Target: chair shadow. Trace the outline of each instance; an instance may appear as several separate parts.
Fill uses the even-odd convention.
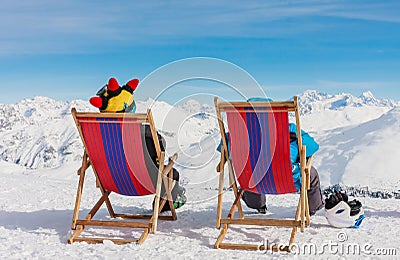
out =
[[[194,212],[190,210],[178,209],[177,215],[178,217],[177,223],[169,224],[160,224],[163,222],[158,222],[162,232],[170,232],[174,233],[178,230],[183,236],[198,240],[204,246],[210,248],[214,248],[214,244],[220,232],[216,227],[216,207],[209,206],[200,211]],[[266,215],[260,214],[255,210],[247,208],[243,203],[243,213],[249,218],[294,218],[296,210],[296,207],[288,207],[272,206],[270,207],[273,212],[269,211]],[[257,234],[257,229],[260,230],[260,227],[250,226],[243,228],[232,226],[230,229],[232,233],[240,233],[249,238],[257,242],[263,241],[264,237]],[[223,202],[222,218],[226,218],[229,212],[231,206],[231,202]],[[213,232],[204,232],[205,227]],[[288,231],[288,238],[290,234],[291,229],[286,228]],[[238,218],[237,209],[235,212],[235,218]],[[214,233],[213,236],[209,234]]]
[[[19,229],[29,233],[54,235],[56,233],[59,238],[61,243],[67,243],[72,219],[73,210],[49,210],[48,209],[30,212],[6,211],[0,211],[0,225],[7,229],[12,230]],[[186,237],[197,240],[206,247],[213,248],[213,244],[218,237],[219,231],[216,227],[216,207],[209,206],[199,211],[192,211],[189,204],[177,210],[177,221],[159,221],[158,230],[161,233],[179,233]],[[296,208],[297,207],[269,206],[267,215],[259,214],[243,205],[244,213],[246,217],[262,218],[293,218]],[[400,218],[400,212],[394,211],[375,211],[370,207],[365,207],[365,215],[368,217],[375,217]],[[114,206],[115,213],[152,214],[152,210],[139,207]],[[257,241],[263,238],[256,233],[257,227],[240,228],[232,227],[232,231],[241,233],[246,236]],[[106,208],[101,208],[94,219],[103,219],[109,216]],[[225,218],[229,211],[231,205],[228,201],[223,203],[222,217]],[[320,228],[331,228],[330,224],[314,223],[311,220],[311,227]],[[88,209],[83,209],[79,212],[81,218],[90,211]],[[204,232],[204,229],[208,229],[212,232]],[[168,212],[161,214],[168,215]],[[235,216],[237,218],[237,210]]]
[[[54,231],[59,237],[61,242],[66,243],[69,229],[70,229],[73,211],[71,210],[41,210],[37,211],[29,212],[7,211],[0,211],[0,225],[7,229],[12,230],[18,229],[28,233],[41,234],[45,234],[54,235]]]
[[[372,207],[367,206],[363,206],[364,210],[364,215],[367,217],[387,217],[396,218],[400,218],[400,212],[398,211],[393,210],[389,211],[378,211]]]
[[[251,209],[246,206],[242,202],[243,212],[246,218],[269,219],[294,219],[296,212],[297,206],[289,206],[289,207],[270,205],[268,207],[267,214],[262,214],[258,213],[255,209]],[[264,240],[269,237],[265,237],[265,227],[261,227],[253,226],[249,225],[245,227],[240,227],[235,225],[230,227],[231,233],[235,234],[241,234],[251,243],[255,244],[265,242]],[[274,227],[283,231],[280,232],[284,238],[288,240],[291,233],[292,228],[286,227]],[[228,208],[232,205],[230,204],[226,206],[226,213],[223,212],[223,217],[226,217],[228,213]],[[279,242],[279,238],[274,237],[272,242]],[[262,235],[259,230],[263,230],[264,232]],[[237,211],[235,217],[238,218]],[[228,229],[228,234],[230,233]]]
[[[52,235],[57,234],[61,243],[67,243],[67,239],[69,238],[69,233],[71,229],[73,210],[49,210],[45,209],[43,210],[29,212],[7,211],[0,211],[0,225],[7,229],[12,230],[18,229],[28,233],[41,234],[47,234]],[[145,209],[136,207],[114,207],[117,213],[126,213],[128,209],[131,213],[144,214],[151,213],[151,211],[147,212]],[[107,209],[102,207],[96,214],[93,219],[107,219],[109,215]],[[81,209],[79,216],[81,219],[91,210],[89,209]]]

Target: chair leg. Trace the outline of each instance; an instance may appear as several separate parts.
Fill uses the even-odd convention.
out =
[[[71,243],[75,241],[80,235],[84,229],[86,225],[77,225],[79,210],[79,206],[80,202],[79,202],[77,207],[76,208],[76,214],[74,211],[73,222],[73,227],[75,224],[75,228],[71,228],[75,230],[71,236],[68,240],[68,243]],[[104,193],[95,205],[87,215],[86,214],[85,220],[89,220],[90,221],[104,202],[109,193]],[[80,179],[81,180],[82,178],[82,182],[79,183],[83,185],[83,180],[82,176],[85,174],[81,174]],[[79,184],[78,189],[78,191],[82,189],[82,188]],[[80,196],[81,198],[81,193]],[[79,200],[80,201],[80,197]]]
[[[240,189],[238,196],[236,196],[226,219],[223,220],[223,225],[214,247],[216,249],[227,249],[250,250],[264,250],[281,251],[285,251],[290,252],[290,249],[294,242],[297,232],[297,228],[301,223],[293,224],[292,228],[288,246],[280,246],[272,245],[272,246],[260,244],[242,244],[226,243],[222,243],[224,239],[229,228],[230,224],[238,224],[249,225],[249,221],[245,219],[242,221],[238,220],[230,221],[235,223],[230,223],[229,220],[232,219],[238,203],[240,203],[240,199],[244,191]],[[302,200],[300,196],[298,203],[295,216],[295,222],[300,222],[301,218],[300,213],[301,215]],[[262,219],[250,219],[255,220],[254,223]]]
[[[149,228],[145,228],[145,229],[142,233],[142,234],[138,240],[137,243],[138,244],[140,245],[141,244],[145,241],[149,233]]]
[[[83,187],[85,175],[85,171],[81,172],[80,173],[78,185],[76,198],[74,210],[72,220],[72,224],[71,229],[75,230],[76,228],[76,220],[78,219],[80,204],[82,196]]]
[[[177,218],[175,209],[173,205],[171,191],[174,186],[175,182],[172,177],[173,171],[172,166],[173,162],[171,159],[166,167],[163,163],[160,163],[159,170],[159,175],[157,180],[156,193],[154,207],[153,212],[153,216],[150,221],[152,232],[156,233],[158,219],[162,208],[168,202],[170,206],[172,216],[172,220],[176,220]],[[164,186],[166,193],[166,199],[163,195],[163,197],[160,204],[161,192],[161,185],[165,185]],[[160,158],[160,162],[164,162],[165,153],[161,151]],[[168,174],[170,175],[168,179]]]
[[[235,178],[232,163],[228,157],[227,159],[228,163],[229,175],[230,183],[232,186],[235,196],[237,197],[239,193],[237,184]],[[244,218],[244,216],[241,203],[240,203],[237,205],[239,217],[242,219]]]
[[[222,217],[222,208],[223,196],[224,176],[224,168],[225,160],[224,153],[224,149],[222,149],[221,154],[221,159],[219,165],[219,178],[218,197],[217,215],[216,218],[216,225],[217,229],[220,229],[221,226],[220,221]]]
[[[232,205],[227,217],[227,219],[229,219],[233,218],[237,205],[240,204],[240,200],[242,196],[244,191],[242,190],[241,189],[235,197],[235,200]],[[214,246],[214,248],[218,249],[226,234],[228,229],[228,224],[224,224],[222,230],[221,228],[220,234]]]
[[[106,205],[106,206],[111,218],[115,218],[116,216],[115,212],[114,211],[108,195],[111,193],[108,193],[105,197],[105,201],[104,201]],[[103,196],[107,193],[100,185],[99,187]]]
[[[82,232],[84,228],[84,226],[78,226],[68,240],[67,239],[68,244],[73,244],[71,243],[75,242],[75,240]]]
[[[77,220],[77,228],[73,233],[68,240],[68,243],[78,242],[97,243],[101,243],[105,240],[110,240],[117,244],[123,244],[135,242],[135,243],[139,244],[143,243],[146,239],[149,233],[151,228],[151,224],[146,222],[127,222],[113,221],[91,220],[95,215],[102,204],[106,202],[110,192],[105,192],[88,214],[86,216],[84,220]],[[116,239],[105,237],[80,237],[81,234],[87,226],[108,227],[135,228],[144,229],[139,239]],[[114,214],[118,217],[129,219],[143,219],[147,218],[150,219],[154,216],[141,215],[123,214]]]
[[[221,230],[216,242],[214,246],[215,250],[216,249],[220,248],[220,245],[224,238],[226,234],[228,229],[228,225],[226,224],[224,224],[222,229]]]
[[[253,221],[249,222],[249,219],[238,220],[233,219],[236,209],[240,204],[240,200],[245,190],[239,190],[231,207],[226,219],[220,219],[220,223],[223,223],[218,237],[214,245],[214,249],[219,249],[258,250],[286,251],[290,253],[290,249],[294,242],[297,232],[297,227],[301,226],[301,214],[304,200],[304,196],[299,198],[297,209],[296,208],[295,221],[297,223],[289,224],[292,228],[289,240],[289,245],[285,246],[268,245],[258,244],[242,244],[226,243],[222,243],[227,233],[229,226],[235,224],[252,225],[250,222],[257,223],[257,220],[266,220],[264,219],[250,219]],[[277,225],[276,223],[271,225]]]
[[[241,208],[241,204],[240,200],[244,192],[244,190],[240,190],[235,197],[234,203],[233,204],[228,214],[228,217],[226,218],[230,219],[233,218],[236,208],[239,208],[239,205]],[[242,216],[241,219],[243,219]]]
[[[79,220],[78,218],[83,187],[84,182],[85,172],[81,171],[78,186],[77,196],[73,216],[73,223],[71,227],[74,231],[67,241],[70,244],[74,242],[80,242],[84,241],[88,243],[102,243],[104,239],[110,240],[117,244],[121,244],[135,242],[139,244],[143,243],[147,237],[150,230],[150,224],[142,223],[133,223],[126,224],[118,222],[108,221],[94,221],[92,220],[95,215],[103,204],[109,204],[110,207],[108,207],[111,217],[118,215],[118,217],[125,217],[125,214],[115,214],[112,208],[111,204],[109,200],[109,196],[110,192],[106,191],[101,187],[102,195],[94,206],[85,217],[84,220]],[[102,227],[107,226],[114,226],[144,228],[144,229],[139,239],[121,239],[99,238],[90,238],[80,237],[81,234],[87,226],[98,226]],[[131,216],[126,215],[127,219]]]
[[[301,209],[302,202],[301,204],[301,196],[299,199],[297,210],[296,208],[295,221],[301,220],[300,219]],[[289,242],[289,246],[290,246],[294,243],[296,234],[297,232],[297,228],[295,225],[292,229],[292,230]]]
[[[310,213],[309,209],[308,196],[306,191],[305,194],[305,213],[306,215],[305,226],[308,226],[306,227],[310,226],[311,221],[310,218]]]
[[[152,225],[152,233],[154,234],[156,233],[158,217],[159,213],[159,207],[161,191],[162,179],[162,172],[164,168],[164,156],[165,156],[164,152],[161,152],[160,157],[160,161],[158,175],[157,181],[156,190],[155,202],[153,208],[153,217],[150,221],[150,222]]]
[[[169,193],[171,200],[169,200],[170,207],[172,216],[175,221],[177,218],[176,211],[173,204],[172,197],[172,191],[175,185],[176,185],[176,181],[174,180],[173,179],[173,170],[171,167],[171,171],[170,169],[169,174],[168,185],[166,183],[165,188],[166,192],[168,187],[168,192],[167,197]]]
[[[244,219],[244,215],[241,203],[240,202],[240,198],[237,204],[238,214],[240,219]],[[233,185],[233,189],[236,196],[240,196],[238,195],[241,194],[240,197],[241,198],[243,194],[243,193],[242,189],[240,192],[237,186],[236,181]]]

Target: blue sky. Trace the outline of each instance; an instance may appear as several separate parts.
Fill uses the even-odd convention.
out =
[[[192,57],[209,57],[227,61],[245,70],[260,84],[267,95],[277,99],[287,99],[308,89],[313,89],[333,94],[345,92],[358,96],[364,91],[371,90],[376,97],[400,100],[400,1],[375,1],[361,0],[353,1],[307,0],[293,1],[287,0],[259,1],[109,1],[81,1],[77,0],[61,1],[44,0],[26,1],[2,0],[0,12],[0,64],[1,88],[0,103],[14,103],[24,98],[30,98],[37,95],[48,96],[57,100],[88,99],[112,76],[124,83],[133,78],[143,79],[153,71],[171,62]],[[180,83],[179,92],[183,95],[193,95],[197,91],[216,94],[217,87],[209,82],[192,80]],[[141,100],[155,95],[151,86],[140,85],[134,94]],[[172,90],[163,96],[167,101],[175,96]]]

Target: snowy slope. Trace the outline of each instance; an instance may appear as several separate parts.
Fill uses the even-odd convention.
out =
[[[321,180],[323,184],[328,185],[338,183],[353,186],[369,187],[376,189],[398,190],[400,187],[400,175],[398,171],[400,154],[400,108],[398,107],[392,109],[378,118],[361,124],[356,126],[337,128],[326,132],[318,138],[321,149],[318,153],[315,163],[323,174]]]
[[[400,205],[398,200],[392,199],[385,200],[366,197],[358,198],[364,206],[366,218],[360,229],[337,229],[328,225],[322,211],[313,216],[311,226],[297,235],[296,241],[301,251],[293,254],[253,251],[215,250],[213,246],[220,232],[215,227],[217,198],[216,193],[217,179],[210,183],[211,187],[204,185],[187,185],[188,204],[177,210],[178,220],[173,222],[159,222],[157,234],[150,234],[146,241],[140,246],[134,244],[116,245],[106,240],[103,244],[74,243],[70,245],[66,242],[71,233],[70,229],[78,178],[75,172],[80,163],[75,163],[55,169],[25,170],[14,164],[0,162],[0,244],[1,259],[188,259],[263,259],[271,257],[290,259],[328,259],[340,257],[344,259],[377,259],[383,250],[396,250],[387,259],[393,259],[400,254],[400,241],[394,238],[398,235],[400,224]],[[267,229],[245,228],[236,225],[227,235],[227,241],[236,242],[241,239],[254,243],[287,243],[290,233],[288,228],[271,227]],[[268,210],[266,217],[294,217],[297,196],[291,194],[282,196],[267,196]],[[152,198],[148,196],[131,199],[112,195],[111,200],[118,211],[124,210],[131,213],[150,212]],[[100,191],[96,188],[93,174],[89,169],[81,205],[84,210],[81,216],[87,213],[100,196]],[[232,192],[228,191],[224,195],[223,214],[226,216],[233,197]],[[108,230],[111,235],[123,234],[123,237],[137,236],[138,232]],[[249,217],[255,216],[254,211],[244,206],[244,212]],[[101,208],[98,214],[103,218],[106,214],[106,208]],[[197,173],[212,176],[205,169]],[[308,252],[310,246],[316,247],[314,251]],[[333,248],[326,247],[329,243]],[[352,250],[346,251],[349,246]]]

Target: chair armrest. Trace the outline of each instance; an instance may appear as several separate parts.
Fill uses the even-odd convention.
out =
[[[314,155],[310,156],[312,157],[309,157],[306,163],[305,171],[306,175],[306,188],[309,189],[310,189],[310,171],[314,157]]]
[[[216,167],[216,171],[219,172],[221,172],[220,165],[221,167],[221,160]],[[223,165],[225,165],[226,161],[225,162],[224,160]]]
[[[167,176],[167,175],[171,169],[172,169],[175,162],[178,157],[177,153],[176,152],[173,156],[169,157],[169,161],[167,165],[165,166],[163,170],[163,174]]]
[[[314,155],[313,155],[309,157],[306,163],[306,169],[309,170],[311,168],[314,157]]]
[[[221,157],[219,162],[217,166],[216,167],[216,171],[219,173],[224,170],[223,169],[223,168],[228,159],[224,150],[225,149],[221,149]]]

